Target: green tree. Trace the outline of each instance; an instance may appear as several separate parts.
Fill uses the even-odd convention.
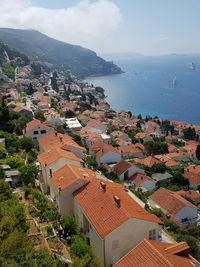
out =
[[[65,118],[71,118],[75,116],[74,112],[71,110],[67,110],[65,113]]]
[[[12,191],[9,184],[5,182],[3,182],[5,181],[1,179],[0,182],[0,203],[6,200],[7,200],[12,197]]]
[[[38,174],[38,168],[33,164],[28,164],[23,166],[22,166],[19,168],[20,176],[22,180],[22,182],[26,185],[30,184],[34,185],[35,183],[35,179],[37,178]]]
[[[2,71],[10,78],[14,80],[15,78],[15,71],[13,67],[8,63],[3,63],[2,66]]]
[[[33,83],[29,83],[28,87],[26,92],[27,92],[28,95],[33,95],[34,91],[32,84]]]
[[[25,149],[27,153],[28,152],[34,147],[34,145],[32,139],[28,137],[24,137],[20,139],[19,140],[19,146],[21,149]]]
[[[189,140],[196,140],[196,132],[194,128],[189,127],[187,128],[182,130],[184,137],[184,139]]]
[[[80,230],[76,222],[74,217],[70,215],[66,215],[61,218],[61,224],[64,231],[64,234],[65,236],[70,235],[68,236],[76,235],[80,233]]]
[[[92,251],[90,246],[86,244],[84,240],[80,237],[78,236],[73,236],[72,238],[72,242],[71,247],[70,249],[73,254],[78,256],[81,257],[85,256],[87,254],[92,255]]]
[[[6,178],[5,177],[5,172],[2,166],[0,164],[0,179]]]
[[[146,150],[148,154],[163,154],[168,153],[168,144],[165,142],[151,141],[148,141],[144,142],[145,151]]]
[[[198,143],[196,150],[196,157],[199,161],[200,159],[200,145]]]
[[[43,112],[39,109],[34,113],[34,116],[35,118],[44,122],[46,119]]]
[[[15,169],[19,168],[19,167],[24,165],[24,161],[16,157],[8,157],[7,159],[6,157],[5,163],[9,165],[11,168],[11,169]]]
[[[2,159],[6,157],[7,156],[7,152],[5,148],[1,143],[0,145],[0,159]]]
[[[97,258],[97,257],[92,256],[88,254],[87,253],[84,257],[80,258],[76,257],[73,261],[69,266],[70,267],[101,267],[101,264]]]
[[[98,165],[96,160],[91,156],[87,156],[85,160],[85,162],[88,166],[89,168],[94,167],[92,168],[97,168]]]

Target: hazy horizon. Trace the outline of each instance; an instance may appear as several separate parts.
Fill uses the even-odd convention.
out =
[[[81,46],[94,50],[97,54],[108,53],[138,53],[144,55],[194,54],[200,54],[200,38],[197,34],[199,29],[200,21],[199,13],[200,9],[200,1],[196,0],[169,0],[164,2],[159,0],[142,0],[138,1],[134,0],[128,0],[124,1],[118,0],[61,0],[56,2],[52,0],[8,0],[0,4],[0,10],[1,14],[0,21],[0,28],[32,29],[37,30],[55,39]]]

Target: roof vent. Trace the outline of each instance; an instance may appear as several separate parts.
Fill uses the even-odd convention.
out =
[[[83,174],[84,178],[88,177],[90,176],[86,173]]]
[[[114,198],[114,202],[117,207],[121,206],[120,205],[120,198],[116,195],[112,198]]]
[[[103,218],[103,221],[106,222],[107,220],[107,218]]]
[[[58,179],[61,180],[63,179],[63,176],[62,176]]]
[[[101,189],[102,191],[106,191],[106,186],[105,182],[101,181],[100,184]]]

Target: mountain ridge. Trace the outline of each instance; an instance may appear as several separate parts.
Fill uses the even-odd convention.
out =
[[[106,61],[100,57],[93,51],[89,49],[82,47],[78,45],[74,45],[59,41],[41,33],[35,30],[26,30],[6,28],[0,28],[0,39],[6,44],[16,50],[26,55],[30,58],[34,60],[38,60],[42,62],[47,62],[53,65],[54,68],[58,68],[60,70],[70,70],[74,74],[82,78],[82,77],[100,75],[117,74],[122,73],[122,70],[117,66],[111,62]]]

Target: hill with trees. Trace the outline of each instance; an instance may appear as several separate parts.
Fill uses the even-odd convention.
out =
[[[122,72],[120,68],[111,62],[106,61],[100,57],[98,57],[96,53],[90,50],[77,45],[73,45],[53,39],[37,31],[33,30],[23,30],[2,28],[0,30],[0,38],[4,43],[26,55],[30,58],[34,60],[49,63],[51,66],[60,70],[69,70],[80,77],[84,77],[92,75],[99,75],[118,74]]]

